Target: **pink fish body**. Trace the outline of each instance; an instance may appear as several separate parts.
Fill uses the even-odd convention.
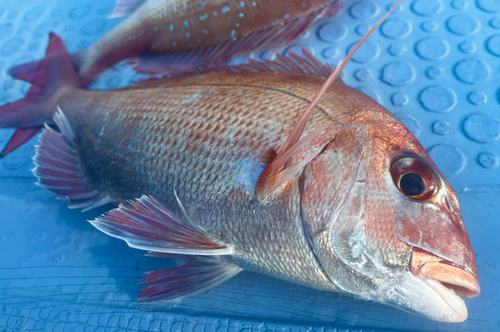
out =
[[[71,203],[72,207],[88,209],[110,202],[125,204],[91,222],[100,231],[125,240],[131,247],[151,251],[156,256],[183,257],[188,262],[179,268],[152,272],[144,281],[149,284],[138,300],[159,301],[177,299],[204,291],[225,281],[244,269],[317,289],[346,293],[363,299],[390,304],[439,321],[458,322],[467,319],[467,308],[460,296],[475,297],[480,293],[475,259],[457,198],[452,188],[421,145],[399,120],[370,98],[338,81],[327,88],[319,104],[312,103],[330,71],[311,56],[306,58],[278,56],[277,62],[236,68],[234,73],[216,73],[160,81],[121,90],[93,91],[83,89],[61,40],[53,34],[46,59],[42,60],[34,85],[26,99],[0,108],[0,124],[5,127],[40,125],[44,122],[58,125],[60,134],[47,126],[35,157],[35,172],[40,184]],[[306,123],[302,114],[307,106],[314,106]],[[301,122],[306,126],[301,136]]]
[[[334,16],[341,7],[342,0],[184,0],[177,1],[167,0],[119,0],[113,16],[129,16],[95,44],[88,48],[74,54],[72,58],[80,76],[83,86],[89,85],[104,70],[125,59],[135,58],[135,69],[143,73],[178,75],[200,68],[207,68],[226,63],[235,56],[244,52],[257,51],[269,46],[276,47],[285,41],[291,42],[319,18],[325,16]],[[37,70],[37,62],[12,68],[10,73],[13,77],[30,81]]]

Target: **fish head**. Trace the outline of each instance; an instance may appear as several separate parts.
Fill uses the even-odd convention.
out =
[[[312,162],[306,166],[300,178],[301,206],[303,224],[309,242],[326,274],[337,290],[365,299],[389,304],[431,319],[446,322],[462,322],[469,316],[465,303],[460,296],[473,297],[478,296],[480,291],[475,260],[468,234],[462,217],[458,199],[452,187],[414,136],[393,115],[387,114],[385,121],[374,126],[345,126],[336,133],[335,137]]]

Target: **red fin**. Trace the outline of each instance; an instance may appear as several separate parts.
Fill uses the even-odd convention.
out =
[[[114,10],[110,17],[111,18],[115,18],[124,17],[129,15],[135,11],[138,8],[146,1],[144,0],[118,0],[117,2]]]
[[[43,127],[41,126],[35,126],[37,127],[18,128],[8,143],[0,154],[0,158],[4,158],[10,153],[14,151],[21,146],[31,140]]]
[[[70,208],[85,208],[85,211],[111,202],[112,200],[93,189],[82,165],[74,145],[74,135],[72,130],[63,113],[59,110],[54,117],[54,120],[60,129],[62,133],[58,133],[51,128],[47,126],[40,137],[41,145],[36,147],[36,154],[34,158],[34,162],[36,166],[33,172],[39,181],[37,184],[51,191],[57,195],[59,199],[63,199],[67,200],[71,203]]]
[[[391,13],[404,1],[400,0],[394,7],[385,14],[355,46],[338,66],[333,73],[329,76],[315,96],[303,114],[299,119],[286,141],[273,161],[265,167],[257,181],[255,193],[258,200],[262,201],[281,186],[294,177],[301,168],[296,166],[294,167],[287,164],[291,161],[285,157],[291,155],[290,151],[296,151],[306,124],[315,107],[322,97],[324,93],[329,87],[339,76],[357,50]]]
[[[167,77],[176,77],[192,73],[193,70],[207,70],[214,67],[226,64],[233,58],[238,55],[251,51],[258,51],[270,45],[277,47],[284,42],[291,43],[297,38],[320,17],[327,16],[333,16],[340,10],[342,1],[334,1],[334,2],[322,8],[287,23],[279,27],[273,26],[266,29],[252,33],[247,36],[217,44],[208,48],[204,49],[185,52],[172,53],[161,55],[152,55],[139,58],[133,62],[133,66],[136,71],[146,74],[163,75]]]
[[[52,124],[52,117],[55,111],[51,106],[49,107],[45,105],[62,86],[80,87],[80,81],[72,63],[71,58],[61,38],[51,32],[49,45],[46,53],[46,57],[38,63],[37,71],[31,80],[32,85],[26,98],[0,107],[0,128],[15,128],[43,126],[44,123]]]
[[[18,65],[9,69],[7,72],[9,75],[15,79],[22,80],[28,82],[32,82],[36,73],[37,70],[40,64],[40,60],[36,61],[35,61]]]
[[[293,74],[311,76],[315,76],[325,78],[329,77],[333,73],[334,69],[330,64],[323,64],[313,55],[303,47],[301,46],[303,53],[304,54],[301,56],[289,51],[289,56],[284,56],[280,53],[276,53],[276,59],[272,60],[266,59],[265,62],[260,62],[249,58],[249,63],[234,66],[224,65],[205,70],[202,69],[193,71],[192,74],[203,74],[209,72],[219,72],[224,73],[229,72],[240,73],[249,72],[262,73],[266,72],[280,74]],[[134,82],[134,84],[143,84],[165,79],[162,77],[154,77]],[[343,83],[342,79],[338,76],[337,81]]]
[[[91,222],[96,228],[111,236],[125,240],[130,247],[157,252],[193,255],[227,255],[233,252],[232,248],[222,244],[193,223],[185,216],[185,220],[176,216],[157,201],[146,195],[134,202],[129,202],[130,206],[121,205],[119,208],[115,209]],[[185,212],[179,200],[180,209]]]
[[[214,287],[231,278],[241,271],[242,269],[236,266],[225,263],[219,257],[209,256],[202,257],[194,257],[188,260],[185,265],[172,269],[149,272],[147,277],[141,282],[149,284],[138,297],[138,301],[147,302],[177,300],[187,296],[192,296]]]

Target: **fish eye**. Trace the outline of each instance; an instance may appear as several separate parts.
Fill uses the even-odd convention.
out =
[[[419,175],[415,173],[406,173],[401,177],[400,181],[399,186],[402,192],[407,196],[418,196],[425,192],[425,184],[423,178]]]
[[[403,195],[408,198],[413,200],[424,201],[432,198],[437,191],[438,181],[438,176],[430,164],[424,159],[416,155],[414,156],[403,156],[399,158],[396,158],[391,167],[391,175],[396,186]]]

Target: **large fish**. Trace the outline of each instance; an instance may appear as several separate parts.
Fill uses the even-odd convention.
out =
[[[277,46],[284,42],[290,42],[295,39],[319,18],[325,16],[334,16],[342,7],[342,0],[145,0],[118,0],[112,17],[129,16],[95,44],[72,55],[73,62],[77,68],[83,86],[89,85],[104,70],[125,59],[143,57],[135,61],[135,69],[144,73],[178,75],[199,68],[215,66],[226,63],[236,55],[251,51],[257,51],[269,46]],[[9,72],[13,77],[30,81],[35,73],[39,63],[33,63],[12,68]]]
[[[277,46],[285,41],[290,42],[295,39],[319,18],[325,16],[333,17],[341,8],[343,0],[167,0],[118,0],[113,17],[130,15],[97,43],[72,55],[72,61],[77,68],[82,86],[88,86],[104,70],[125,59],[134,58],[134,69],[143,73],[173,76],[180,75],[195,69],[200,70],[222,65],[237,55],[250,51],[257,51],[266,47]],[[3,158],[37,134],[41,128],[36,126],[18,129],[5,149],[0,154]],[[39,65],[38,61],[12,68],[9,73],[15,78],[31,82]]]
[[[109,202],[124,203],[91,223],[101,231],[124,240],[132,247],[150,251],[155,255],[185,257],[187,264],[174,269],[151,272],[144,281],[149,284],[140,296],[141,301],[171,300],[194,294],[218,285],[245,269],[316,289],[345,293],[364,299],[390,304],[438,321],[461,322],[467,318],[467,308],[460,296],[475,297],[480,293],[475,259],[455,192],[421,145],[400,121],[372,99],[338,80],[332,83],[331,67],[324,67],[311,56],[286,58],[279,56],[277,62],[254,63],[234,69],[234,73],[216,73],[159,81],[120,90],[94,91],[83,89],[62,41],[52,34],[47,56],[41,63],[33,86],[25,99],[0,108],[1,127],[35,126],[45,123],[59,126],[60,133],[47,126],[40,138],[41,142],[34,157],[39,184],[71,203],[71,207],[89,209]]]

